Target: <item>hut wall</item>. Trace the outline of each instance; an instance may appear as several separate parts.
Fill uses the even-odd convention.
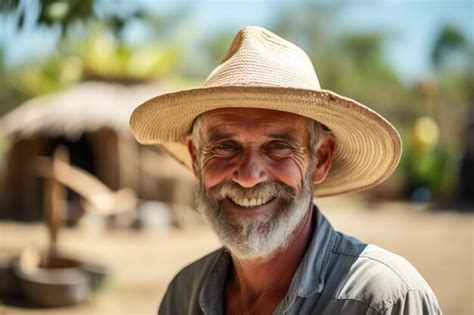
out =
[[[138,144],[131,136],[119,135],[118,138],[118,153],[119,173],[120,187],[128,187],[134,189],[138,194],[140,186],[139,160]]]
[[[63,137],[39,137],[31,139],[23,139],[13,140],[8,154],[3,183],[4,187],[0,193],[0,217],[31,221],[43,218],[43,189],[44,179],[38,176],[34,169],[34,163],[37,156],[51,156],[57,146],[62,145],[66,147],[70,154],[71,163],[93,174],[113,190],[120,188],[120,177],[117,133],[109,129],[102,129],[93,133],[83,134],[79,139],[69,140]],[[68,193],[72,199],[78,198],[73,191]]]
[[[51,143],[50,139],[39,138],[33,139],[26,139],[13,142],[7,157],[7,162],[5,174],[4,187],[2,199],[3,210],[0,208],[1,216],[24,220],[37,220],[42,217],[41,190],[41,183],[42,179],[37,176],[34,168],[35,158]]]
[[[101,129],[91,134],[90,139],[92,144],[95,157],[96,167],[96,176],[106,185],[112,190],[116,190],[120,188],[119,156],[118,141],[118,136],[116,132],[110,129]]]

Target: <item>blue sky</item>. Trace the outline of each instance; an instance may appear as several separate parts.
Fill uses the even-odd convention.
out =
[[[434,37],[442,26],[447,23],[455,26],[461,30],[471,42],[474,42],[474,0],[435,0],[401,1],[363,0],[361,1],[345,1],[342,11],[338,12],[338,20],[328,27],[344,31],[382,30],[391,35],[386,39],[385,53],[387,60],[393,65],[402,79],[412,81],[429,74],[429,56]],[[270,26],[274,17],[282,6],[290,7],[302,1],[222,1],[162,1],[142,0],[117,2],[105,0],[106,6],[126,6],[144,5],[160,14],[164,14],[177,7],[184,7],[190,10],[191,23],[195,26],[194,32],[186,36],[196,36],[225,29],[236,32],[244,25],[253,25]],[[3,30],[0,34],[14,44],[7,47],[7,60],[12,63],[18,63],[34,55],[46,54],[55,48],[55,40],[58,32],[48,32],[43,29],[16,34],[13,38],[8,30],[8,26],[3,20],[0,26]],[[327,4],[335,10],[341,10],[338,5],[341,1],[328,1],[321,1]],[[29,3],[28,10],[34,11],[33,0],[25,0]]]

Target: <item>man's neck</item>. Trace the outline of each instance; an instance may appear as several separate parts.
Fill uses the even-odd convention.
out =
[[[239,313],[259,313],[263,310],[268,313],[271,313],[288,291],[292,279],[300,263],[303,258],[311,238],[313,227],[311,223],[314,210],[310,209],[298,227],[289,246],[283,250],[277,252],[270,257],[251,260],[245,260],[232,256],[233,267],[229,274],[226,285],[226,314]],[[238,310],[236,308],[243,308]]]

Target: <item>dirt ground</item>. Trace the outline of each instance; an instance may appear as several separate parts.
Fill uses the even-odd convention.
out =
[[[474,213],[458,212],[451,209],[428,210],[405,203],[393,202],[368,205],[357,196],[324,198],[316,202],[336,229],[404,256],[415,266],[430,284],[437,296],[444,313],[449,315],[474,314],[474,279],[474,249],[473,243]],[[171,228],[156,230],[131,231],[127,230],[108,230],[83,224],[79,228],[62,230],[61,248],[75,255],[107,266],[109,275],[103,287],[90,298],[88,302],[78,306],[63,308],[40,309],[24,306],[0,305],[0,314],[156,314],[158,305],[167,285],[175,273],[185,265],[219,246],[218,241],[206,226],[194,226],[183,229]],[[26,245],[44,246],[46,242],[46,232],[43,226],[0,221],[0,251],[17,252]]]

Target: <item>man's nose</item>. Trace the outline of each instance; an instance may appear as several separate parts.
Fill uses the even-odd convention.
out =
[[[265,164],[259,151],[254,149],[248,149],[244,151],[244,152],[240,161],[238,165],[234,171],[232,179],[241,186],[245,188],[249,188],[267,180],[268,176],[266,169]]]

